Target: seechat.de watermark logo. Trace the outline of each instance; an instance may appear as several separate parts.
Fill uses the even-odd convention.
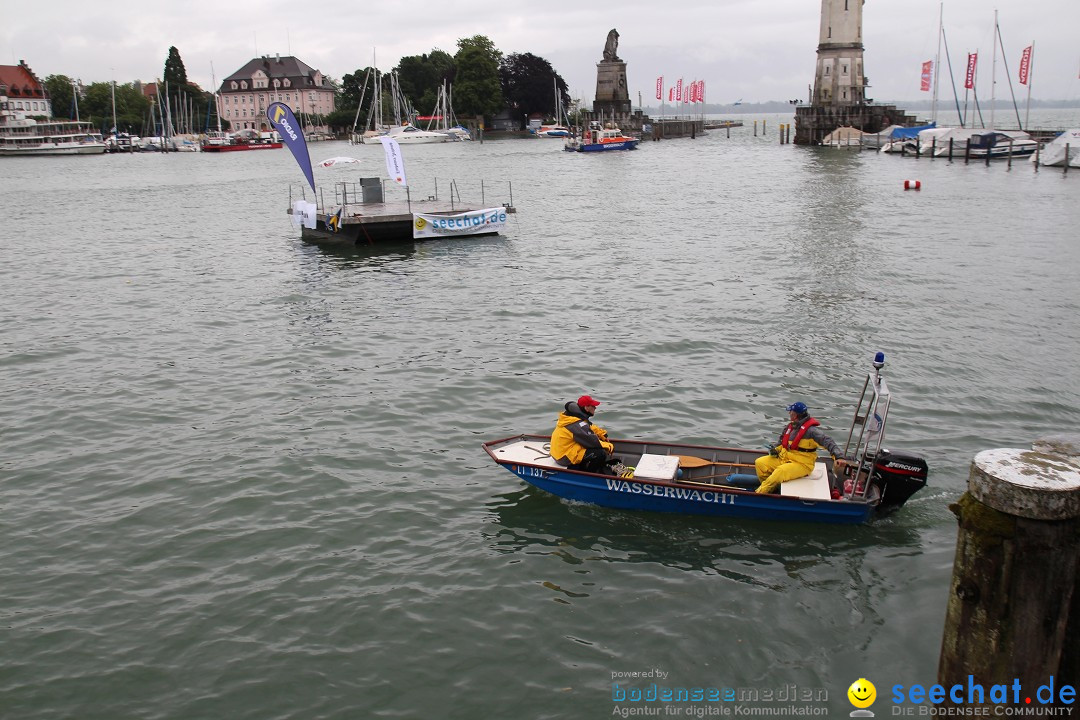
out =
[[[875,702],[877,695],[875,686],[868,680],[864,678],[860,678],[849,686],[847,693],[848,700],[856,709],[850,713],[850,717],[874,717],[874,713],[868,709]]]
[[[994,717],[1072,717],[1076,700],[1076,688],[1051,676],[1047,682],[1033,689],[1025,689],[1018,678],[1008,683],[984,685],[975,681],[974,676],[969,675],[966,682],[947,685],[898,684],[891,686],[888,699],[891,703],[888,714],[892,716]],[[870,708],[878,698],[875,686],[866,678],[860,678],[848,688],[847,697],[856,709],[849,714],[853,717],[875,717]]]

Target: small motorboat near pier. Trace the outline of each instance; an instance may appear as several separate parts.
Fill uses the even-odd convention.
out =
[[[923,458],[883,448],[891,397],[885,380],[880,374],[885,355],[876,353],[873,372],[868,373],[845,441],[839,443],[854,462],[839,472],[830,458],[819,459],[811,475],[781,484],[779,494],[757,494],[754,461],[765,453],[762,449],[746,449],[634,440],[612,440],[615,457],[625,469],[613,476],[567,469],[554,461],[549,452],[550,435],[519,435],[483,443],[483,448],[494,462],[536,487],[566,499],[620,509],[790,521],[856,524],[867,522],[874,516],[896,510],[927,483],[928,467]]]
[[[598,152],[636,149],[640,139],[624,135],[619,128],[610,125],[606,127],[594,120],[588,129],[584,130],[582,137],[567,137],[564,149],[573,152]]]

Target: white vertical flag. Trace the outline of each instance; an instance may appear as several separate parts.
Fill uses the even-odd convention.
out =
[[[399,144],[395,139],[387,137],[380,137],[379,139],[384,148],[386,164],[388,175],[393,181],[402,186],[408,186],[406,178],[404,166]]]

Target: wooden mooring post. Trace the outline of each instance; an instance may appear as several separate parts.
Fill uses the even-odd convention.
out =
[[[972,682],[987,687],[1018,682],[1034,703],[1037,689],[1050,683],[1075,686],[1080,675],[1080,435],[1063,435],[1036,441],[1031,450],[999,449],[980,452],[972,462],[967,491],[950,509],[959,517],[959,531],[937,679],[944,687]],[[1058,696],[1047,704],[1059,705]]]

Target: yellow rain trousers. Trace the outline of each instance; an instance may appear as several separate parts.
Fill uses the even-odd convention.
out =
[[[805,438],[799,443],[799,451],[790,451],[778,446],[779,458],[771,455],[763,455],[755,460],[755,467],[760,484],[756,491],[760,494],[774,493],[782,483],[809,475],[813,471],[817,456],[816,450],[820,446],[812,440]]]

